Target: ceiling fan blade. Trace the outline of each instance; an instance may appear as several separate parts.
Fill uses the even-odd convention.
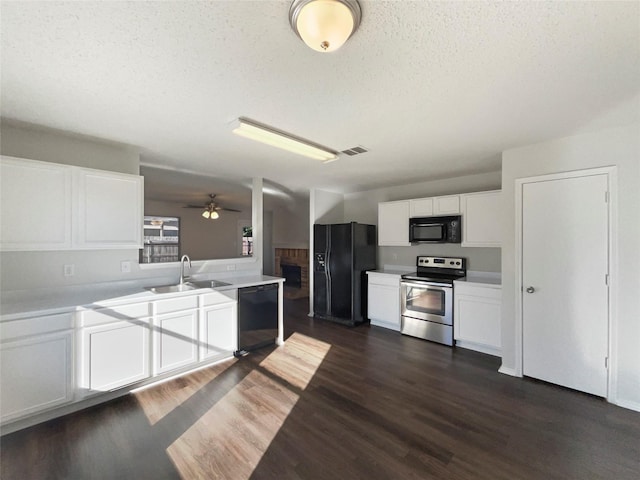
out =
[[[207,205],[185,205],[187,206],[183,206],[183,208],[191,208],[206,209],[207,207]]]
[[[220,210],[234,212],[241,212],[241,210],[229,208],[219,207],[217,207],[216,210]]]

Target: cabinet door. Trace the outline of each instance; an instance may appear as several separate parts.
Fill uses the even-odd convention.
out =
[[[148,322],[132,321],[119,322],[82,329],[81,337],[82,343],[80,350],[82,357],[81,387],[93,391],[109,391],[146,378],[150,377],[149,358],[149,351],[150,335]]]
[[[468,293],[455,292],[454,325],[454,336],[461,346],[491,354],[499,354],[501,346],[501,289],[473,287],[464,291]]]
[[[73,339],[73,331],[66,331],[3,343],[0,347],[1,381],[1,397],[0,406],[1,418],[3,422],[16,419],[72,401],[73,397],[72,363]]]
[[[71,222],[72,202],[71,185],[72,167],[48,163],[4,157],[0,161],[0,213],[2,237],[0,245],[2,250],[44,250],[67,249],[71,247]]]
[[[137,176],[84,169],[77,169],[77,231],[74,245],[79,248],[142,248],[143,210],[143,194],[142,177]]]
[[[378,246],[409,246],[409,200],[403,201],[378,203]]]
[[[463,219],[462,223],[463,233],[462,246],[487,247],[501,247],[501,241],[504,217],[501,200],[501,191],[491,191],[462,195],[462,211]]]
[[[433,215],[456,215],[460,214],[460,195],[450,195],[448,196],[434,197],[434,202]]]
[[[154,346],[154,374],[160,374],[197,362],[198,358],[197,344],[198,340],[197,321],[197,310],[190,311],[161,316],[155,319]]]
[[[412,199],[410,201],[410,217],[416,217],[433,216],[433,200],[434,200],[431,196],[430,198]]]
[[[399,285],[394,286],[374,284],[370,281],[368,287],[368,314],[371,324],[400,331],[400,312]]]
[[[237,308],[235,303],[231,304],[224,304],[207,307],[202,310],[201,331],[201,338],[200,358],[202,360],[237,350]]]

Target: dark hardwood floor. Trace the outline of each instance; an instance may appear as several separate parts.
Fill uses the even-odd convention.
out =
[[[453,349],[366,325],[352,328],[307,318],[307,299],[286,302],[285,310],[286,345],[278,349],[270,347],[104,404],[2,437],[1,442],[1,479],[160,479],[164,478],[283,479],[640,479],[640,415],[590,396],[543,383],[497,374],[498,359],[462,349]]]

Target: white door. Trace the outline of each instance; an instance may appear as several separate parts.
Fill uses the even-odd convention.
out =
[[[523,371],[525,375],[603,397],[607,395],[607,371],[605,362],[608,352],[608,288],[606,282],[608,271],[608,207],[607,202],[608,178],[606,174],[600,174],[526,183],[522,184],[522,265]]]

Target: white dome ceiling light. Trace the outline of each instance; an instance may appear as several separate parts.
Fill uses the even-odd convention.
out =
[[[290,8],[289,15],[290,24],[295,33],[311,48],[320,52],[332,52],[340,48],[355,31],[359,26],[361,19],[361,9],[357,0],[294,0]]]

